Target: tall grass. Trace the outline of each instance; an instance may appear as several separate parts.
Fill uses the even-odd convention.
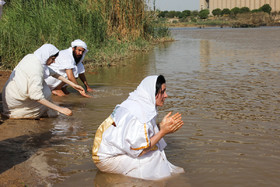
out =
[[[0,57],[3,68],[12,69],[21,59],[25,55],[33,52],[44,43],[51,43],[60,49],[68,48],[73,40],[78,38],[84,40],[87,44],[90,51],[87,56],[91,62],[100,63],[105,60],[107,64],[112,59],[127,55],[129,50],[133,49],[144,48],[149,44],[146,41],[156,37],[154,33],[159,29],[155,29],[156,25],[152,20],[145,8],[145,0],[14,0],[8,1],[4,8],[4,12],[0,21]]]

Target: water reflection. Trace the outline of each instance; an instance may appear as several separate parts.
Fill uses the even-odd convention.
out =
[[[208,71],[208,68],[210,60],[210,49],[211,51],[210,41],[208,40],[201,40],[200,43],[200,57],[201,67],[201,71],[206,72],[204,71]]]
[[[106,68],[97,69],[96,72],[92,73],[90,72],[91,77],[89,80],[91,84],[92,85],[96,85],[103,86],[101,85],[120,86],[133,86],[129,89],[132,89],[134,84],[136,87],[140,82],[146,75],[155,74],[156,72],[156,63],[155,58],[153,53],[145,53],[141,54],[135,54],[135,56],[131,59],[125,59],[119,63],[122,65],[118,66]]]
[[[280,28],[257,28],[253,29],[178,29],[171,31],[176,41],[160,45],[151,53],[137,55],[132,59],[126,59],[121,66],[100,69],[93,72],[88,72],[88,81],[96,91],[91,99],[83,98],[76,93],[62,98],[53,97],[56,103],[69,107],[74,111],[74,116],[70,117],[59,116],[55,119],[50,119],[43,123],[50,126],[50,137],[40,149],[39,152],[49,174],[47,179],[53,186],[122,186],[126,185],[135,186],[267,186],[278,186],[280,173],[279,167],[280,161],[280,131],[279,127],[280,113],[280,84],[279,80],[280,62],[280,37]],[[159,109],[159,118],[163,117],[168,111],[181,112],[185,123],[181,130],[174,134],[168,135],[165,139],[168,144],[166,151],[167,156],[171,163],[184,168],[186,173],[180,176],[157,182],[138,180],[106,173],[100,173],[91,160],[91,149],[95,132],[100,123],[109,116],[115,106],[127,98],[129,92],[133,91],[144,77],[153,74],[163,74],[167,80],[167,90],[169,97],[163,107]]]

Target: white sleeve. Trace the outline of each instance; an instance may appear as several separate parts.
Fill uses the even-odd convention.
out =
[[[75,65],[72,60],[73,59],[69,58],[65,57],[66,58],[61,57],[60,59],[57,59],[59,63],[57,63],[57,67],[58,65],[57,69],[62,70],[68,69],[72,69],[76,66]]]
[[[133,157],[138,157],[139,155],[142,151],[150,146],[150,134],[151,130],[149,125],[145,123],[144,124],[138,121],[136,117],[132,116],[127,110],[120,107],[116,112],[116,117],[114,120],[118,129],[119,139],[121,136],[121,143],[118,143],[119,148],[124,152]],[[120,116],[120,118],[117,117]]]
[[[49,67],[48,70],[49,68],[49,73],[50,75],[48,76],[53,76],[59,73],[56,73],[53,69]]]
[[[83,63],[81,62],[77,64],[78,74],[85,73],[85,69]]]

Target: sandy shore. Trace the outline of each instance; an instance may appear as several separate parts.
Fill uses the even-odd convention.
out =
[[[1,117],[0,124],[0,153],[1,157],[0,162],[0,186],[14,186],[18,187],[21,186],[46,186],[47,183],[41,179],[37,174],[36,169],[32,166],[36,165],[34,157],[38,157],[39,153],[35,150],[30,149],[30,147],[25,146],[25,143],[29,141],[32,136],[38,131],[38,122],[35,120],[30,120],[30,123],[22,123],[22,120],[3,120]],[[1,92],[3,87],[11,72],[9,71],[0,71],[0,86]],[[2,99],[0,99],[0,103],[1,107],[0,110],[2,113]]]

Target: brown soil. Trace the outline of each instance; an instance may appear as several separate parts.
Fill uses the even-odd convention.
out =
[[[1,117],[0,124],[0,153],[1,157],[0,162],[0,186],[18,187],[21,186],[46,186],[46,183],[36,176],[36,172],[31,166],[32,163],[34,166],[34,159],[31,158],[37,155],[36,150],[33,150],[25,146],[25,142],[28,142],[31,136],[35,134],[38,128],[38,123],[34,120],[30,121],[30,123],[24,123],[20,120],[5,120]],[[1,95],[2,93],[2,89],[9,76],[11,72],[9,71],[0,71],[0,83]],[[0,96],[0,112],[2,112],[2,99]]]

